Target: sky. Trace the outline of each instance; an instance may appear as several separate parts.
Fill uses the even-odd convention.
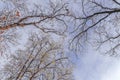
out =
[[[88,48],[86,52],[84,52],[84,54],[80,56],[78,60],[77,59],[76,64],[77,64],[74,70],[74,72],[75,80],[120,80],[120,59],[115,57],[111,57],[106,55],[102,55],[98,52],[93,49]]]
[[[87,44],[85,50],[82,54],[81,53],[77,59],[73,59],[77,57],[72,57],[71,60],[74,60],[75,64],[73,73],[75,80],[120,80],[120,58],[118,57],[112,57],[105,55],[100,54],[100,52],[96,51],[92,46],[88,44],[88,46]],[[2,67],[2,66],[7,60],[4,59],[8,59],[4,57],[6,56],[2,56],[1,58],[0,56],[0,65],[1,65],[0,67]],[[74,11],[77,11],[78,5],[76,7],[76,5],[71,3],[71,6],[69,6],[74,8]],[[36,1],[37,2],[34,1],[32,1],[34,3],[38,2],[40,0],[36,0]],[[0,5],[1,9],[4,5]],[[24,35],[23,38],[27,36],[28,35]],[[79,2],[81,0],[75,0]],[[30,3],[29,1],[29,6],[32,4],[30,4],[31,2]],[[24,30],[26,29],[22,30],[22,31],[26,31]],[[4,4],[2,3],[0,3],[0,4]],[[55,1],[57,0],[53,0]],[[72,0],[71,1],[72,3]],[[27,34],[27,31],[26,32]]]

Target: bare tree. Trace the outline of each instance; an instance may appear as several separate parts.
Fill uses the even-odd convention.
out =
[[[10,30],[11,30],[15,31],[16,27],[23,27],[32,26],[39,29],[45,33],[53,33],[58,35],[62,35],[65,33],[70,33],[68,32],[72,29],[74,29],[70,35],[70,36],[73,35],[71,40],[70,43],[70,48],[77,50],[80,49],[81,45],[83,48],[85,44],[84,42],[88,41],[89,43],[89,39],[93,32],[93,34],[97,34],[96,42],[98,43],[97,49],[99,49],[103,48],[102,44],[103,45],[109,44],[109,49],[105,50],[105,53],[109,53],[111,55],[117,54],[117,50],[119,49],[119,32],[120,34],[119,27],[119,17],[120,7],[119,3],[120,3],[118,0],[106,0],[102,1],[98,0],[71,0],[80,6],[77,10],[78,11],[74,11],[74,9],[70,7],[70,2],[61,0],[55,2],[51,0],[48,0],[48,3],[44,6],[36,4],[33,5],[34,8],[30,10],[27,4],[27,1],[23,0],[19,1],[20,0],[8,0],[6,4],[8,4],[11,6],[6,6],[5,8],[0,11],[0,40],[2,44],[1,46],[3,46],[1,51],[6,51],[2,49],[3,47],[7,48],[6,47],[5,41],[6,43],[11,42],[16,42],[16,39],[12,37],[16,36],[15,35],[11,33],[11,36],[9,33],[9,39],[7,36],[8,34],[4,34],[7,32]],[[19,33],[14,33],[17,34]],[[72,24],[72,28],[71,26]]]
[[[32,36],[29,40],[28,42],[25,50],[17,50],[14,54],[9,57],[10,61],[4,67],[1,72],[1,79],[6,80],[73,80],[72,73],[72,67],[67,56],[66,57],[62,47],[63,44],[60,45],[52,40],[50,42],[50,38],[44,37],[45,35],[42,36],[42,38],[38,37],[39,35],[38,33],[36,37],[34,37]],[[11,43],[14,44],[19,43],[18,40],[20,36],[19,37],[19,32],[17,32],[17,28],[18,29],[26,27],[31,26],[40,30],[42,33],[47,34],[53,33],[59,36],[63,36],[66,31],[68,26],[67,25],[65,19],[65,15],[67,18],[68,12],[66,9],[66,7],[67,3],[65,3],[62,1],[58,3],[55,3],[51,1],[49,1],[47,11],[45,8],[39,7],[42,5],[34,5],[34,8],[31,12],[30,8],[29,10],[25,2],[27,0],[7,0],[9,1],[4,1],[6,5],[5,8],[0,11],[0,53],[3,53],[8,50],[11,45]]]
[[[112,56],[113,55],[115,56],[119,54],[118,49],[119,51],[120,45],[120,39],[119,41],[120,35],[119,24],[120,2],[117,0],[71,0],[80,6],[77,10],[78,11],[74,11],[74,9],[70,7],[71,4],[67,1],[60,0],[55,2],[51,0],[49,0],[45,7],[44,6],[36,4],[32,5],[34,9],[29,9],[26,0],[8,0],[3,2],[6,4],[9,4],[9,6],[7,5],[0,11],[0,53],[3,53],[8,50],[12,42],[12,44],[16,44],[19,36],[19,32],[17,32],[17,29],[24,28],[30,26],[31,26],[41,31],[42,33],[47,34],[55,34],[59,36],[63,36],[67,33],[71,38],[70,39],[70,48],[75,50],[76,51],[81,48],[85,46],[85,42],[90,42],[91,39],[95,41],[97,45],[97,49],[100,50],[104,50],[103,52],[108,54]],[[22,80],[26,79],[31,80],[71,80],[71,66],[69,62],[68,57],[65,56],[64,52],[61,47],[63,47],[64,43],[60,45],[59,45],[53,41],[48,41],[51,40],[45,37],[40,38],[38,37],[32,37],[29,42],[28,41],[29,46],[27,46],[25,50],[19,50],[13,55],[11,55],[12,59],[11,57],[10,63],[6,64],[4,69],[3,70],[6,80]],[[105,45],[107,45],[107,48],[105,48]]]
[[[15,44],[16,41],[17,43],[18,34],[20,33],[16,32],[16,30],[21,27],[23,28],[24,27],[32,26],[38,29],[47,34],[51,33],[55,33],[54,34],[62,36],[66,31],[67,29],[67,25],[65,21],[64,20],[64,16],[66,16],[66,12],[67,13],[65,9],[66,5],[67,4],[62,2],[62,1],[58,3],[54,3],[51,1],[49,1],[47,8],[49,9],[42,8],[41,5],[35,4],[32,6],[34,7],[32,11],[32,9],[28,9],[29,7],[27,5],[26,0],[20,0],[22,1],[16,0],[7,0],[9,1],[5,1],[6,5],[4,9],[1,11],[0,12],[0,41],[1,45],[5,47],[4,49],[8,50],[9,49],[5,46],[9,46],[8,44],[10,43]],[[1,49],[0,51],[6,51],[2,49]],[[9,5],[9,6],[7,5],[8,3]],[[16,35],[17,33],[17,37]]]
[[[60,45],[60,44],[54,42],[50,42],[46,37],[39,38],[39,37],[32,36],[29,40],[29,46],[24,50],[20,50],[16,51],[16,54],[11,55],[11,58],[8,64],[6,64],[4,68],[3,68],[1,72],[2,72],[3,76],[1,76],[6,78],[3,80],[73,80],[72,73],[72,66],[71,66],[67,56],[65,56],[65,54],[62,49]]]
[[[90,38],[91,39],[95,41],[97,45],[97,49],[102,50],[102,52],[107,53],[107,54],[116,56],[120,54],[119,53],[118,51],[120,47],[119,41],[120,35],[119,24],[120,18],[119,20],[120,10],[120,4],[119,0],[81,0],[81,8],[82,8],[80,16],[77,15],[71,16],[74,17],[74,20],[78,21],[79,24],[77,26],[72,33],[75,34],[71,42],[71,46],[76,49],[77,47],[79,50],[80,46],[85,46],[84,42],[90,42]],[[107,45],[107,48],[105,48],[105,45]],[[94,45],[93,43],[92,45]],[[104,52],[103,50],[104,48]]]

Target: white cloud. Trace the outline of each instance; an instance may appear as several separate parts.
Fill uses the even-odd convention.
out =
[[[117,57],[113,57],[105,56],[104,54],[104,56],[99,53],[98,54],[95,50],[91,50],[93,49],[89,47],[89,49],[87,49],[84,55],[80,56],[80,58],[77,62],[77,65],[74,71],[75,79],[76,80],[120,80],[120,59],[117,59]]]
[[[107,70],[106,73],[105,72],[102,76],[102,79],[100,80],[120,80],[120,62],[119,64],[120,60],[117,61],[116,61],[112,64],[114,65],[110,65],[113,67],[109,67],[111,68]]]

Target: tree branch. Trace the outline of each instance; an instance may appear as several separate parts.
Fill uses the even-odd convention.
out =
[[[117,0],[113,0],[116,4],[120,5],[120,4]]]

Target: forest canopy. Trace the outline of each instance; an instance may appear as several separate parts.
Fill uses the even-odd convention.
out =
[[[7,56],[10,60],[9,59],[9,64],[6,64],[1,74],[5,74],[9,77],[5,77],[6,80],[22,80],[26,79],[31,80],[38,80],[36,79],[45,80],[72,80],[72,66],[69,55],[70,52],[76,55],[80,55],[86,48],[88,44],[95,48],[96,51],[100,51],[100,53],[109,55],[110,56],[119,56],[120,40],[119,41],[120,35],[119,25],[120,9],[120,2],[117,0],[70,0],[72,1],[66,0],[43,0],[39,1],[39,0],[34,1],[26,0],[1,0],[0,2],[1,6],[0,13],[0,52],[1,56],[3,55],[7,55]]]

